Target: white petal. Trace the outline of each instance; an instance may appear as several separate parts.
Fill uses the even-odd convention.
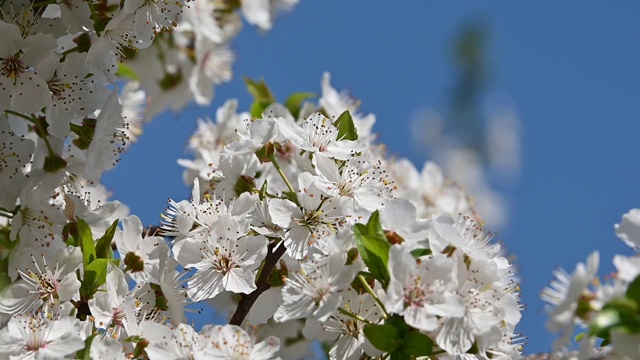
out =
[[[241,268],[234,268],[229,271],[224,278],[224,289],[236,293],[243,293],[247,294],[251,292],[256,289],[255,280],[255,273],[247,269]]]
[[[223,287],[224,276],[222,273],[209,269],[205,270],[201,270],[191,277],[188,283],[188,288],[187,293],[192,300],[196,302],[214,297],[224,290]]]
[[[283,296],[285,303],[279,307],[274,316],[274,320],[277,322],[283,322],[288,320],[305,318],[310,315],[315,307],[315,304],[311,298],[306,296],[292,295],[285,292]]]
[[[461,318],[459,319],[447,319],[444,323],[436,338],[436,342],[442,349],[446,350],[449,354],[456,355],[464,354],[469,349],[470,349],[474,341],[474,338],[470,327],[465,320],[467,318]]]
[[[287,248],[287,253],[294,259],[300,259],[304,258],[307,254],[310,246],[309,241],[311,234],[308,228],[303,226],[296,226],[288,232],[284,241],[284,244]]]
[[[28,72],[19,75],[16,80],[16,84],[13,91],[11,99],[11,105],[16,111],[29,114],[38,112],[45,107],[51,102],[51,93],[45,81],[36,75]]]
[[[271,217],[274,224],[280,227],[285,229],[290,227],[292,222],[292,217],[301,217],[301,212],[299,208],[292,202],[288,200],[280,199],[273,199],[269,201],[269,213]]]
[[[386,229],[397,230],[410,226],[416,220],[416,210],[414,205],[409,201],[402,198],[389,201],[380,211],[381,223]]]
[[[261,342],[254,345],[250,357],[252,359],[259,360],[263,360],[272,359],[275,354],[279,349],[280,345],[280,340],[274,336],[270,336]]]
[[[138,8],[139,8],[144,4],[144,0],[125,0],[124,6],[124,10],[129,14],[134,14]]]
[[[11,314],[15,314],[24,313],[36,307],[36,305],[41,303],[36,293],[32,293],[33,287],[21,279],[7,287],[0,293],[0,312]]]
[[[61,280],[58,284],[57,292],[60,300],[62,301],[79,300],[79,291],[81,284],[77,278],[75,274],[69,274]]]
[[[19,52],[23,39],[19,27],[13,24],[7,23],[3,21],[0,21],[0,33],[3,34],[2,46],[0,46],[0,58],[4,59],[13,57],[15,53]]]
[[[37,67],[42,61],[46,61],[48,56],[55,56],[54,51],[57,46],[56,40],[54,36],[49,34],[38,33],[27,37],[22,44],[22,50],[23,54],[21,59],[26,65]]]
[[[615,230],[617,236],[621,239],[629,246],[635,249],[640,248],[640,209],[632,209],[627,213],[623,215],[621,223],[614,226]]]
[[[623,331],[615,329],[611,331],[611,342],[616,352],[621,355],[624,355],[631,359],[640,359],[640,334],[630,334]]]
[[[202,253],[201,249],[203,245],[203,242],[198,240],[192,239],[190,238],[176,244],[173,249],[175,256],[176,260],[184,267],[195,267],[199,266],[203,262]]]
[[[90,355],[92,359],[113,360],[126,360],[123,350],[122,344],[118,340],[108,337],[96,336],[93,341],[90,348]]]
[[[438,321],[434,314],[429,312],[426,307],[420,306],[409,306],[403,311],[403,315],[406,323],[418,329],[426,331],[430,331],[434,330],[439,326]]]
[[[341,295],[337,293],[333,293],[327,298],[313,314],[314,317],[320,321],[326,321],[336,311],[340,304],[342,300]]]
[[[640,274],[640,257],[636,256],[632,257],[628,257],[620,255],[615,255],[613,261],[614,265],[618,271],[616,278],[624,281],[631,282]]]
[[[282,287],[271,287],[260,295],[252,307],[247,317],[247,321],[253,325],[257,325],[265,323],[274,315],[279,306],[281,306],[283,302],[281,291]]]

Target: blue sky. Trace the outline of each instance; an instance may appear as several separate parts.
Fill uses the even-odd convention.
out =
[[[594,249],[601,250],[601,275],[612,272],[611,260],[614,253],[632,253],[614,236],[613,225],[631,208],[640,206],[640,140],[640,21],[640,2],[627,0],[613,2],[547,1],[459,1],[454,4],[431,1],[381,2],[303,0],[291,14],[280,16],[271,32],[262,34],[247,25],[232,46],[237,55],[234,81],[217,88],[214,103],[208,110],[193,106],[177,114],[163,115],[147,126],[142,139],[123,155],[121,164],[102,178],[116,198],[128,204],[145,224],[157,224],[168,198],[183,199],[189,196],[175,159],[188,156],[183,152],[198,116],[210,114],[228,98],[239,98],[241,108],[248,109],[251,102],[242,82],[242,75],[264,78],[280,100],[295,91],[319,91],[322,72],[330,70],[335,88],[345,88],[362,101],[362,111],[375,113],[378,119],[375,129],[392,154],[407,157],[420,166],[427,158],[422,149],[411,142],[409,119],[414,110],[427,106],[444,110],[452,77],[448,63],[452,37],[465,20],[473,18],[484,21],[490,30],[493,93],[507,95],[512,99],[522,123],[522,173],[516,182],[500,187],[510,203],[510,221],[497,237],[517,259],[524,302],[528,305],[518,331],[529,338],[526,353],[548,351],[554,337],[544,330],[545,315],[538,294],[551,278],[553,269],[560,265],[570,271]]]

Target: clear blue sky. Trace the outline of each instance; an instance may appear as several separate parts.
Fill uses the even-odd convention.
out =
[[[240,76],[264,77],[279,100],[296,91],[320,91],[321,72],[330,70],[335,87],[348,89],[363,102],[363,111],[377,114],[376,131],[391,153],[406,157],[421,165],[427,157],[410,140],[408,119],[413,111],[424,106],[445,109],[446,91],[452,80],[447,60],[452,37],[463,22],[470,18],[482,19],[490,26],[493,91],[511,96],[523,125],[523,170],[518,182],[502,190],[509,199],[511,221],[498,237],[516,258],[522,279],[523,301],[528,305],[518,331],[529,337],[526,353],[548,351],[554,337],[544,330],[545,317],[538,294],[551,278],[551,271],[559,265],[570,271],[594,249],[601,249],[601,274],[612,272],[611,259],[614,253],[631,253],[613,234],[613,226],[625,211],[640,206],[640,22],[640,2],[629,0],[612,2],[596,1],[460,1],[453,3],[429,1],[383,2],[302,0],[293,13],[279,17],[272,31],[264,35],[247,25],[233,46],[237,56],[234,82],[217,88],[212,109],[190,108],[180,113],[162,116],[146,127],[144,137],[125,154],[120,165],[102,178],[116,198],[128,204],[146,225],[157,224],[168,198],[183,199],[190,196],[175,160],[185,156],[184,147],[195,126],[195,117],[211,113],[228,98],[237,97],[243,110],[251,104]]]

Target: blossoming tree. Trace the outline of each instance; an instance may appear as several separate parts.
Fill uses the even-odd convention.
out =
[[[109,201],[100,176],[117,164],[120,153],[141,134],[142,122],[167,108],[178,110],[189,102],[210,105],[215,85],[230,79],[233,55],[228,46],[241,27],[241,16],[262,30],[270,30],[276,12],[293,7],[297,0],[192,1],[174,0],[27,1],[4,0],[0,2],[0,138],[0,216],[0,357],[5,358],[45,358],[256,359],[304,357],[312,341],[321,342],[329,358],[521,359],[522,339],[514,333],[522,308],[515,271],[462,189],[445,178],[437,164],[428,162],[420,172],[407,160],[388,158],[371,130],[376,117],[358,112],[357,102],[332,88],[329,74],[323,75],[318,101],[310,93],[295,93],[279,104],[263,81],[245,81],[255,101],[248,111],[239,112],[236,100],[229,100],[217,111],[215,120],[201,120],[188,145],[196,158],[180,160],[193,195],[188,199],[170,199],[159,226],[147,228],[118,201]],[[614,261],[620,272],[611,284],[590,288],[598,263],[597,253],[571,275],[561,271],[542,297],[553,305],[548,328],[570,338],[574,324],[586,325],[581,356],[588,357],[598,337],[613,345],[620,355],[638,359],[640,296],[636,279],[640,266],[636,258],[617,257]],[[184,314],[212,300],[228,322],[195,329]],[[619,236],[636,249],[640,243],[640,217],[636,209],[625,216],[617,229]]]

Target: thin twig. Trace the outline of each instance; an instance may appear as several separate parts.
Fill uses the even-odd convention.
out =
[[[259,277],[256,283],[256,289],[248,295],[243,295],[243,296],[238,304],[235,312],[228,324],[240,326],[249,312],[256,300],[262,293],[270,288],[269,281],[268,283],[272,271],[275,267],[281,257],[287,250],[282,241],[275,251],[273,251],[274,245],[270,245],[268,251],[264,264]]]

